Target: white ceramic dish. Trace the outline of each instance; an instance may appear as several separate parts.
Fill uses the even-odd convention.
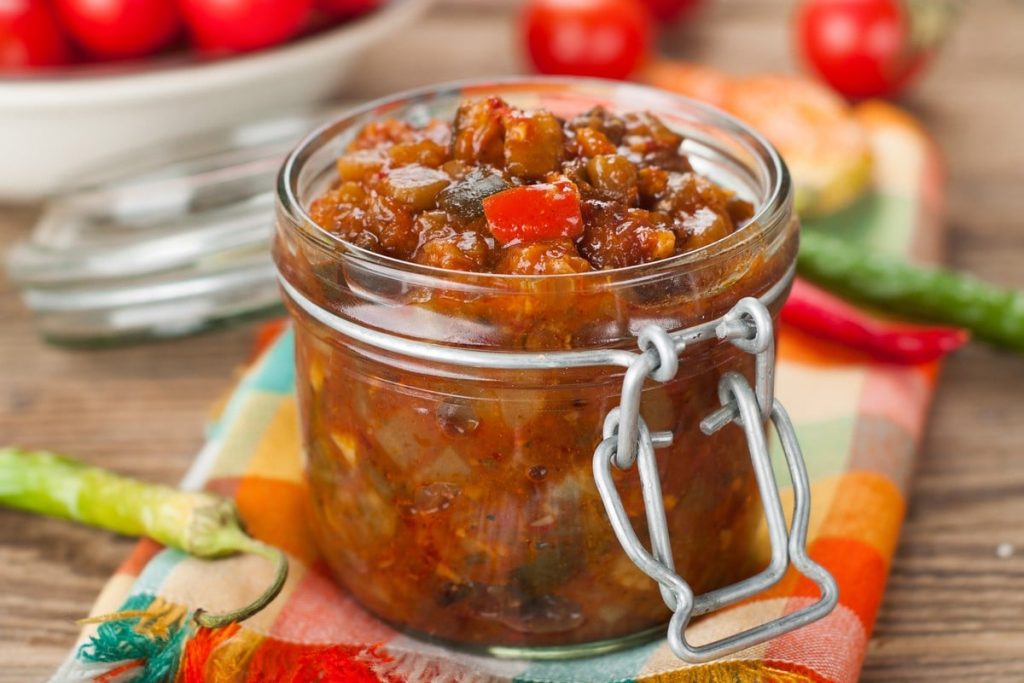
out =
[[[148,69],[127,67],[121,72],[96,70],[30,79],[0,79],[0,201],[33,201],[57,190],[64,181],[119,155],[186,135],[219,128],[291,108],[301,107],[340,93],[363,50],[417,17],[431,0],[390,0],[381,8],[363,18],[269,50],[214,61],[158,64]]]

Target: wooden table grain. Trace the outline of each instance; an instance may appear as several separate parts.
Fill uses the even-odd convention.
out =
[[[864,668],[864,681],[1024,681],[1024,358],[973,345],[947,362],[914,479],[907,520]],[[251,329],[237,329],[189,339],[119,350],[76,352],[45,347],[36,337],[12,287],[0,276],[0,441],[60,450],[133,475],[173,484],[182,474],[202,440],[201,426],[212,401],[228,388],[251,343]],[[905,104],[933,131],[948,160],[949,261],[1003,284],[1024,288],[1024,3],[1011,0],[966,3],[960,25],[933,72]],[[0,682],[43,680],[63,657],[77,634],[74,620],[85,614],[101,585],[132,544],[108,534],[10,512],[0,512]],[[521,68],[513,26],[506,9],[464,3],[458,8],[442,7],[390,44],[369,52],[349,96],[367,97],[433,81],[513,72]],[[740,72],[794,69],[788,26],[789,2],[716,0],[696,22],[662,37],[663,50]],[[26,232],[34,209],[0,208],[0,252]]]

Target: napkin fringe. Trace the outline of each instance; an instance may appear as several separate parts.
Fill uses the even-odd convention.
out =
[[[161,683],[174,680],[185,642],[193,629],[187,610],[156,597],[142,594],[129,596],[118,612],[100,623],[96,632],[79,650],[78,658],[90,663],[111,663],[111,667],[107,672],[94,678],[97,683],[107,683],[111,681],[130,680],[136,683]],[[133,675],[125,676],[131,670],[137,670]]]
[[[312,680],[341,681],[348,683],[397,683],[422,680],[447,683],[457,681],[467,672],[461,667],[454,669],[413,653],[387,653],[381,644],[366,646],[295,643],[262,636],[236,623],[214,629],[199,627],[192,618],[193,613],[183,606],[150,594],[131,595],[116,613],[93,620],[99,624],[96,632],[79,650],[78,657],[85,662],[110,664],[109,669],[92,677],[93,683],[208,683],[255,683],[269,681],[280,683],[305,683]],[[707,683],[805,683],[826,680],[809,670],[789,662],[734,660],[697,668],[693,679]],[[678,671],[636,677],[643,683],[667,683],[678,680]]]
[[[356,683],[399,683],[404,679],[396,676],[393,658],[379,644],[366,646],[293,643],[259,635],[236,623],[213,629],[198,626],[188,608],[151,595],[131,595],[116,613],[91,620],[98,625],[97,631],[79,648],[78,659],[91,664],[109,664],[109,668],[90,677],[94,683],[205,683],[212,680],[221,683],[303,683],[316,680]]]
[[[787,662],[758,661],[750,660],[723,660],[710,665],[706,665],[690,671],[690,677],[686,680],[699,681],[703,683],[828,683],[828,680],[809,668]],[[680,683],[680,671],[670,671],[660,674],[636,676],[636,683]]]

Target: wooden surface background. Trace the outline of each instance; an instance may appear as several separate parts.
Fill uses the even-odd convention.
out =
[[[948,361],[918,466],[906,524],[864,670],[864,681],[1024,681],[1024,358],[973,345]],[[195,338],[121,350],[74,352],[48,348],[37,339],[12,287],[0,276],[0,442],[60,450],[120,471],[169,484],[179,479],[202,441],[202,422],[212,401],[228,388],[251,343],[252,329],[238,329]],[[1024,3],[1017,0],[968,1],[956,33],[928,78],[905,103],[933,131],[948,160],[949,261],[1004,285],[1024,287]],[[73,621],[84,615],[104,581],[126,554],[132,542],[108,534],[10,512],[0,512],[0,680],[20,683],[44,679],[64,656],[78,631]],[[462,2],[458,7],[439,7],[413,28],[370,53],[347,96],[364,97],[440,80],[521,70],[512,20],[499,4],[486,9]],[[714,0],[693,25],[679,28],[662,40],[665,51],[738,71],[793,70],[788,2]],[[0,208],[0,252],[27,231],[34,209]]]

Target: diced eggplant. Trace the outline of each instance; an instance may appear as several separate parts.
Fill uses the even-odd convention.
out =
[[[446,154],[446,148],[432,140],[425,139],[414,142],[396,144],[390,148],[388,155],[394,165],[399,166],[413,164],[418,164],[432,168],[438,168],[445,162]]]
[[[637,184],[637,174],[635,166],[626,158],[615,154],[601,154],[590,159],[587,165],[588,179],[594,187],[609,197],[616,199],[630,205],[634,204],[638,195]]]
[[[683,136],[671,130],[658,118],[647,112],[632,112],[625,115],[623,119],[626,134],[623,142],[634,151],[647,153],[656,150],[666,150],[675,153],[679,148],[683,140]]]
[[[565,142],[563,138],[562,125],[554,115],[545,111],[517,112],[506,116],[505,125],[504,157],[506,171],[513,176],[527,180],[542,180],[546,175],[557,171],[565,153]]]
[[[490,97],[480,100],[467,102],[460,106],[456,115],[451,143],[452,156],[456,159],[469,163],[479,163],[500,166],[504,160],[504,129],[503,118],[509,106],[498,97]]]
[[[586,272],[592,269],[590,263],[578,254],[572,242],[566,239],[556,239],[543,241],[511,244],[502,249],[494,268],[495,272],[501,273],[525,275],[542,275],[565,274]]]
[[[640,209],[622,209],[621,205],[605,202],[589,201],[584,204],[587,227],[578,244],[581,253],[598,268],[621,268],[665,258],[674,252],[676,236],[664,215]]]
[[[377,149],[363,149],[347,153],[338,158],[336,163],[338,174],[342,181],[362,181],[381,169],[385,163],[385,156]]]
[[[574,130],[578,131],[584,128],[588,128],[598,131],[614,144],[619,144],[625,132],[625,123],[621,118],[611,113],[603,107],[597,106],[576,116],[569,122],[568,127]]]
[[[438,194],[451,182],[444,172],[417,164],[395,168],[389,173],[384,185],[386,194],[415,211],[421,211],[433,208]]]
[[[616,146],[608,139],[606,135],[599,130],[587,127],[581,127],[576,132],[576,143],[581,154],[586,157],[593,157],[600,154],[614,154],[616,151]]]
[[[438,205],[455,218],[467,222],[475,220],[483,216],[483,199],[491,195],[509,188],[509,183],[498,173],[480,168],[476,168],[461,180],[448,186],[438,196]]]
[[[734,197],[727,202],[727,211],[733,223],[733,227],[737,229],[747,223],[754,216],[754,208],[752,204],[740,198]]]
[[[490,250],[484,238],[477,232],[470,229],[460,232],[453,231],[449,234],[443,234],[428,239],[422,243],[414,256],[415,261],[422,264],[450,270],[477,271],[483,266]]]
[[[732,232],[729,218],[708,207],[701,207],[692,214],[684,216],[682,220],[678,222],[677,233],[682,239],[685,252],[701,248],[726,237]]]

